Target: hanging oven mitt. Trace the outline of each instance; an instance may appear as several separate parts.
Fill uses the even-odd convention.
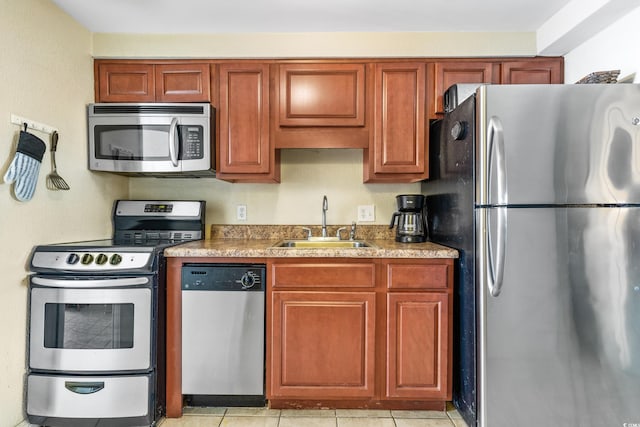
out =
[[[14,187],[14,191],[16,198],[20,201],[27,201],[31,199],[34,193],[37,182],[41,161],[46,150],[46,145],[41,139],[25,131],[20,132],[16,153],[7,171],[4,176],[4,181],[9,184],[15,182]]]

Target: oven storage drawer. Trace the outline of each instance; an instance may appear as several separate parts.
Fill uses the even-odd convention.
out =
[[[153,418],[151,399],[154,387],[152,375],[118,376],[56,376],[29,374],[27,380],[27,413],[29,422],[40,425],[55,426],[96,425],[96,420],[101,419],[100,425],[151,425]]]

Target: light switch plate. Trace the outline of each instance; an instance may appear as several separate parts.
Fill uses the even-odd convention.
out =
[[[357,208],[357,220],[360,222],[371,222],[375,221],[375,205],[359,205]]]
[[[237,205],[237,212],[236,219],[240,221],[246,221],[247,219],[247,209],[246,205]]]

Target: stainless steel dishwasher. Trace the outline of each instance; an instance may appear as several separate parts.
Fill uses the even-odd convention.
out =
[[[237,406],[264,404],[265,328],[265,266],[261,264],[204,264],[185,264],[182,269],[182,392],[188,403],[195,405],[206,404]]]

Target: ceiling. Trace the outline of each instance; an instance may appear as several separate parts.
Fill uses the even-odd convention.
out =
[[[200,33],[238,33],[335,32],[486,32],[529,32],[537,29],[572,0],[329,0],[115,0],[51,0],[93,33],[142,33],[161,34]]]

